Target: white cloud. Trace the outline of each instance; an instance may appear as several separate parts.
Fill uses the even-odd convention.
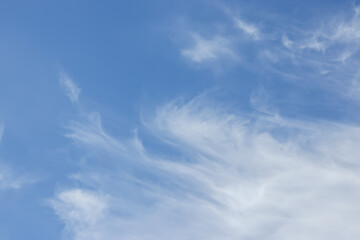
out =
[[[200,97],[184,103],[172,102],[158,109],[154,117],[145,122],[148,131],[163,144],[164,150],[174,150],[172,154],[158,154],[144,146],[137,136],[132,139],[118,139],[107,132],[102,126],[99,113],[91,113],[69,123],[67,136],[83,149],[88,159],[80,172],[70,176],[79,188],[60,192],[50,202],[66,226],[66,231],[71,234],[70,239],[139,239],[143,240],[162,239],[241,239],[245,240],[258,239],[274,240],[301,239],[333,240],[342,239],[360,239],[360,207],[360,166],[359,157],[360,126],[322,122],[309,122],[283,118],[271,107],[270,98],[263,88],[251,96],[250,103],[258,112],[252,114],[226,111]],[[349,61],[359,49],[358,22],[358,9],[349,21],[337,21],[332,30],[326,28],[306,31],[295,31],[280,35],[276,46],[268,45],[263,54],[275,64],[286,62],[285,68],[291,67],[298,80],[307,78],[325,86],[330,85],[342,94],[348,94],[346,85],[351,85],[353,95],[359,95],[358,60]],[[193,46],[182,50],[183,56],[196,63],[217,60],[224,57],[234,57],[231,41],[218,35],[208,40],[197,34],[192,34]],[[240,20],[238,27],[255,39],[259,38],[259,29]],[[284,77],[287,71],[282,69]]]
[[[324,42],[320,42],[318,38],[317,37],[313,37],[309,39],[308,39],[304,42],[299,45],[300,49],[311,49],[320,52],[324,52],[326,49]]]
[[[0,190],[13,189],[19,189],[24,186],[24,185],[29,184],[34,182],[35,181],[27,177],[23,177],[19,176],[12,171],[9,167],[2,163],[0,163]]]
[[[76,86],[72,79],[67,76],[66,74],[62,73],[60,77],[59,81],[61,85],[65,90],[69,98],[73,103],[77,103],[80,95],[81,89]]]
[[[0,190],[8,189],[12,189],[10,188],[16,189],[20,188],[21,184],[19,181],[13,179],[13,177],[11,173],[9,173],[8,169],[4,169],[4,168],[5,167],[1,166],[2,169],[0,171]]]
[[[359,24],[360,16],[356,13],[350,20],[346,21],[340,21],[336,22],[335,28],[334,26],[335,31],[330,33],[332,34],[329,36],[332,41],[337,41],[350,43],[354,43],[359,46],[359,43],[356,44],[356,40],[360,40],[360,22]]]
[[[271,115],[276,115],[276,109],[272,106],[271,105],[270,95],[265,89],[263,86],[260,86],[257,90],[251,94],[250,101],[252,108],[260,112]]]
[[[54,209],[56,213],[66,224],[66,228],[67,232],[72,238],[77,240],[94,239],[104,239],[99,237],[93,232],[88,232],[88,230],[96,226],[97,223],[102,220],[107,208],[107,201],[106,197],[100,195],[100,194],[79,189],[72,189],[68,190],[65,190],[57,194],[56,198],[48,202]]]
[[[282,42],[285,47],[291,49],[293,47],[294,43],[294,42],[289,39],[286,35],[283,35],[282,38]]]
[[[357,17],[360,13],[360,4],[359,6],[355,6],[354,9],[355,14]]]
[[[210,38],[197,34],[191,36],[193,44],[186,48],[181,50],[183,56],[193,62],[200,63],[217,62],[210,67],[221,65],[223,60],[242,60],[237,62],[256,72],[270,72],[269,77],[276,78],[272,74],[279,74],[285,80],[322,88],[332,94],[336,93],[337,97],[359,99],[360,95],[358,91],[353,91],[352,86],[358,86],[357,71],[360,60],[358,54],[360,47],[360,23],[359,6],[355,6],[351,11],[342,12],[336,15],[330,15],[321,19],[318,15],[316,19],[319,24],[313,25],[315,21],[311,19],[301,22],[285,20],[282,15],[274,17],[274,14],[262,14],[262,22],[266,24],[260,29],[260,23],[249,23],[248,19],[239,18],[231,8],[221,6],[231,23],[224,23],[210,34]],[[250,38],[239,37],[237,28]],[[236,32],[231,26],[236,25]],[[209,28],[202,31],[209,32]],[[259,57],[254,61],[254,56]]]
[[[297,26],[296,24],[280,25],[283,28],[279,37],[281,44],[270,44],[265,46],[265,49],[260,49],[263,54],[258,56],[272,61],[263,61],[266,69],[272,69],[274,73],[280,74],[284,79],[296,82],[298,84],[304,83],[323,88],[331,94],[335,93],[338,97],[347,98],[359,99],[360,95],[358,91],[354,91],[354,87],[358,86],[358,67],[360,60],[358,53],[360,49],[360,17],[356,12],[356,7],[354,11],[341,13],[336,16],[330,16],[322,21],[316,26]]]
[[[80,121],[72,121],[67,128],[71,131],[66,136],[72,139],[77,142],[85,144],[94,148],[108,149],[109,151],[116,148],[116,151],[123,151],[124,149],[122,145],[116,140],[105,132],[102,127],[101,122],[100,114],[96,112],[92,112],[94,113],[86,114]]]
[[[244,21],[238,18],[235,18],[235,22],[237,27],[243,31],[245,33],[251,37],[255,40],[259,40],[260,38],[260,33],[259,29],[255,26],[251,24],[247,23]]]
[[[105,133],[99,121],[90,122],[82,121],[70,127],[72,139],[84,145],[86,153],[95,148],[109,155],[96,155],[94,161],[88,163],[80,173],[73,177],[78,183],[93,188],[92,192],[77,189],[60,192],[52,201],[54,209],[65,223],[67,231],[72,232],[72,239],[212,239],[266,239],[270,240],[303,239],[333,240],[338,239],[356,239],[360,237],[359,224],[360,207],[356,204],[360,201],[360,165],[357,159],[360,153],[356,146],[360,143],[360,128],[356,126],[339,125],[325,122],[313,123],[285,119],[268,111],[266,115],[230,114],[200,97],[186,103],[171,103],[158,109],[155,118],[146,124],[153,135],[176,150],[179,155],[170,157],[159,156],[144,148],[139,139],[118,140]]]
[[[354,9],[355,14],[351,13],[344,13],[342,17],[335,16],[322,20],[325,22],[317,26],[306,29],[302,29],[302,31],[296,30],[290,30],[298,28],[296,26],[292,26],[289,31],[296,36],[297,40],[292,41],[285,35],[283,35],[282,40],[283,44],[288,48],[310,49],[324,53],[329,48],[328,58],[331,57],[333,61],[336,57],[331,54],[338,54],[343,55],[343,51],[349,52],[350,48],[354,52],[358,51],[360,47],[359,41],[360,37],[360,16],[356,12],[357,7]],[[332,53],[334,49],[338,50]]]
[[[88,192],[81,189],[72,189],[70,190],[66,190],[61,192],[56,196],[56,200],[52,201],[51,203],[56,210],[58,215],[63,218],[71,222],[80,223],[84,223],[91,226],[93,225],[101,219],[106,208],[106,203],[105,199],[100,198],[96,193]]]
[[[191,39],[193,43],[191,47],[183,49],[181,52],[184,57],[192,61],[197,63],[201,63],[207,61],[213,61],[223,57],[237,58],[236,57],[232,50],[230,40],[220,36],[216,36],[211,39],[206,39],[195,33],[191,35]]]
[[[27,176],[19,176],[19,174],[14,173],[14,171],[8,166],[2,162],[0,160],[0,190],[13,189],[20,189],[24,185],[34,183],[35,179],[30,178]],[[1,140],[5,129],[3,125],[0,125],[0,142]]]
[[[274,116],[274,118],[258,118],[253,122],[247,118],[225,114],[192,102],[183,106],[171,105],[161,110],[157,120],[158,126],[166,136],[187,152],[199,157],[195,163],[188,166],[176,163],[168,170],[181,175],[185,179],[194,181],[192,186],[206,196],[207,206],[220,232],[216,239],[222,239],[221,234],[233,233],[232,239],[255,239],[259,238],[274,239],[288,239],[297,236],[309,239],[338,239],[342,236],[358,237],[360,233],[356,227],[360,220],[354,212],[359,213],[360,207],[353,205],[360,200],[358,162],[356,157],[360,154],[353,145],[360,141],[358,135],[360,128],[328,124],[320,125],[290,121]],[[344,226],[353,230],[348,233],[340,233]],[[347,219],[343,226],[338,226],[340,219]]]

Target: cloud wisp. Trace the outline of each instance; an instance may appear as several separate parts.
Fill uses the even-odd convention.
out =
[[[77,87],[75,83],[73,82],[71,78],[64,73],[61,73],[60,76],[59,82],[61,86],[65,89],[67,95],[73,104],[78,102],[81,91],[81,89]]]
[[[0,159],[0,190],[15,189],[19,189],[23,187],[25,185],[30,184],[35,182],[35,179],[31,178],[27,176],[20,176],[13,171],[13,169],[8,166],[2,161]],[[4,125],[0,125],[0,144],[1,142],[5,129]]]
[[[260,38],[260,30],[255,26],[251,24],[247,23],[241,19],[239,18],[235,18],[235,23],[238,28],[241,29],[244,33],[248,35],[255,40],[259,40]]]
[[[158,155],[144,145],[138,137],[120,140],[110,135],[102,128],[99,116],[76,120],[70,124],[68,137],[83,149],[88,158],[81,171],[71,176],[76,186],[58,192],[50,202],[55,211],[65,224],[68,238],[77,240],[90,239],[236,239],[306,239],[333,240],[341,238],[354,239],[360,237],[358,228],[360,209],[357,203],[360,199],[360,181],[357,145],[360,141],[360,128],[356,126],[341,125],[327,122],[312,123],[293,120],[269,113],[251,115],[230,113],[210,104],[205,98],[200,97],[187,102],[173,102],[159,108],[153,117],[147,119],[145,125],[154,136],[177,153],[170,155]]]
[[[224,37],[220,36],[216,36],[211,39],[206,39],[194,32],[191,36],[191,40],[193,45],[189,47],[182,50],[181,52],[184,57],[196,63],[201,63],[205,62],[218,60],[223,57],[228,57],[236,59],[236,55],[233,52],[231,45],[231,41]]]
[[[359,43],[360,35],[360,17],[356,10],[357,6],[346,12],[340,13],[335,16],[324,17],[321,23],[316,26],[305,26],[300,27],[295,25],[286,28],[279,37],[282,43],[267,47],[266,51],[270,51],[277,61],[271,61],[272,67],[286,79],[298,79],[297,83],[305,82],[306,84],[310,83],[315,86],[319,86],[326,90],[337,94],[345,98],[358,99],[360,95],[357,89],[359,82],[359,73],[358,66],[360,62],[358,54],[360,47]]]
[[[19,189],[23,187],[23,186],[34,182],[34,180],[30,178],[26,177],[17,176],[14,172],[14,171],[4,164],[2,163],[0,163],[0,190],[15,189]]]
[[[181,48],[181,55],[197,65],[202,64],[211,68],[229,62],[239,64],[258,73],[266,73],[271,78],[276,79],[280,76],[282,80],[293,82],[300,85],[310,85],[324,89],[343,98],[350,99],[360,99],[359,89],[360,81],[358,67],[360,63],[359,53],[360,47],[359,41],[360,37],[360,20],[359,7],[354,6],[353,9],[331,16],[323,17],[318,25],[302,24],[296,22],[289,22],[280,15],[274,18],[264,16],[263,22],[267,22],[266,27],[258,28],[261,24],[257,22],[250,22],[245,17],[241,18],[229,10],[224,11],[230,21],[224,22],[220,32],[216,27],[212,31],[204,27],[205,32],[213,32],[212,37],[206,38],[197,33],[190,35],[191,45]],[[239,35],[239,30],[244,34]]]

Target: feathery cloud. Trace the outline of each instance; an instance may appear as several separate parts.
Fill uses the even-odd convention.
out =
[[[125,239],[245,239],[264,238],[269,239],[310,238],[323,239],[356,238],[360,236],[358,228],[360,209],[356,203],[360,200],[360,181],[357,145],[360,141],[359,127],[327,123],[313,123],[286,119],[270,113],[251,116],[228,113],[210,104],[203,98],[197,98],[187,103],[170,103],[158,109],[155,117],[146,124],[155,137],[177,149],[178,155],[166,158],[152,154],[138,138],[118,140],[104,132],[99,121],[95,121],[98,127],[92,127],[93,123],[84,121],[69,128],[72,139],[83,144],[85,152],[95,148],[106,155],[93,155],[95,159],[87,164],[85,169],[71,178],[85,188],[90,188],[92,192],[81,189],[61,191],[52,201],[54,209],[65,223],[67,231],[75,240],[120,238]]]
[[[228,9],[224,12],[232,22],[224,23],[220,34],[215,34],[219,31],[214,30],[213,38],[205,38],[197,34],[192,34],[193,45],[181,50],[182,56],[196,63],[214,62],[219,63],[223,60],[235,61],[257,72],[272,69],[271,74],[279,74],[285,81],[294,81],[298,84],[311,84],[316,87],[320,87],[341,97],[356,99],[360,98],[360,91],[354,91],[358,85],[358,67],[360,59],[357,53],[360,49],[360,16],[358,12],[359,7],[357,6],[349,11],[325,18],[317,26],[301,25],[297,23],[281,22],[281,16],[274,18],[265,18],[269,26],[262,33],[258,27],[259,23],[249,23],[248,19],[241,19]],[[238,32],[231,27],[235,22],[236,29],[239,29],[251,39],[239,37]],[[258,57],[257,61],[253,60],[254,56]],[[237,61],[240,57],[242,61]]]
[[[62,73],[59,80],[60,84],[65,90],[67,95],[71,101],[71,102],[76,103],[77,103],[81,92],[81,89],[77,87],[70,77],[69,77],[64,73]]]
[[[222,57],[228,57],[236,59],[236,57],[232,50],[230,40],[220,36],[216,36],[211,39],[206,39],[199,35],[200,34],[192,33],[191,37],[193,45],[189,47],[182,50],[181,52],[183,56],[191,61],[198,63],[217,60]]]
[[[171,154],[158,154],[137,136],[129,139],[119,139],[113,136],[102,126],[100,113],[84,113],[69,123],[67,137],[84,151],[85,158],[80,171],[70,176],[76,187],[61,191],[49,202],[64,223],[68,239],[80,240],[123,239],[208,239],[212,240],[229,239],[265,239],[269,240],[304,239],[330,240],[359,238],[360,210],[360,168],[359,157],[360,126],[322,121],[314,122],[283,118],[270,103],[270,97],[262,87],[250,97],[250,104],[257,111],[251,114],[227,111],[210,103],[205,97],[198,97],[186,102],[171,102],[158,108],[153,117],[144,119],[144,126],[153,137],[163,144],[165,149],[173,150]],[[289,78],[294,75],[297,82],[309,78],[316,84],[333,89],[344,95],[349,94],[349,82],[354,96],[358,96],[359,82],[358,57],[354,55],[360,48],[357,35],[359,14],[357,7],[349,20],[336,21],[332,28],[294,30],[298,26],[292,26],[270,41],[260,37],[259,29],[243,20],[236,21],[239,29],[256,40],[263,41],[257,48],[284,77]],[[192,34],[193,45],[181,51],[182,55],[193,62],[201,63],[237,56],[231,49],[236,42],[215,34],[213,38],[207,39],[197,34]],[[70,94],[70,100],[78,103],[78,94]],[[256,44],[252,41],[245,44]]]

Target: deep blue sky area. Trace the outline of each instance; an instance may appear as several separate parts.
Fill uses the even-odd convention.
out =
[[[0,240],[50,239],[85,240],[119,239],[123,240],[260,239],[276,240],[295,239],[359,239],[360,208],[356,204],[360,199],[359,133],[360,81],[360,2],[335,0],[257,1],[214,0],[174,1],[157,0],[123,1],[13,1],[1,0],[0,5]]]

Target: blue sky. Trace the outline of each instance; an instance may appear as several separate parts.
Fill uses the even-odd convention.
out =
[[[93,240],[113,239],[132,240],[192,239],[267,240],[307,239],[328,240],[360,239],[360,164],[359,160],[360,126],[360,1],[283,1],[224,1],[203,0],[189,1],[5,1],[0,2],[0,240],[40,239]]]

